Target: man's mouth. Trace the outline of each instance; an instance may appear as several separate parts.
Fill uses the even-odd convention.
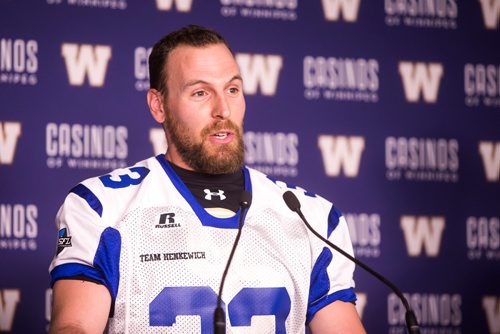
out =
[[[213,136],[219,139],[225,139],[228,135],[229,137],[229,133],[227,132],[217,132],[219,133],[215,133]]]

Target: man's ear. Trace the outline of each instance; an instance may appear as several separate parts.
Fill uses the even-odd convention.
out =
[[[163,104],[163,97],[161,93],[155,89],[150,88],[147,93],[147,102],[151,113],[153,118],[159,123],[163,124],[165,120],[165,112]]]

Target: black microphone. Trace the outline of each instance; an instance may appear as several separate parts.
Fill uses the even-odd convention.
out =
[[[252,198],[252,193],[245,191],[242,194],[240,202],[240,213],[238,231],[232,248],[224,271],[221,279],[217,301],[217,305],[214,314],[214,334],[226,334],[226,318],[225,313],[221,306],[222,302],[222,294],[225,281],[229,268],[237,246],[240,238],[244,219],[246,212],[249,208],[251,204]]]
[[[300,209],[301,205],[294,193],[290,191],[286,191],[283,195],[283,198],[290,210],[296,212],[311,232],[324,242],[337,251],[367,271],[393,290],[403,303],[406,309],[406,316],[405,314],[407,329],[410,334],[420,334],[418,322],[414,313],[405,297],[395,285],[383,276],[362,262],[358,260],[343,250],[326,239],[312,228],[304,216]]]

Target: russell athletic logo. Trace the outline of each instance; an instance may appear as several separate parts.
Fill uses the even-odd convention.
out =
[[[421,97],[427,103],[434,103],[437,101],[440,82],[444,72],[442,64],[438,63],[406,62],[399,62],[399,72],[401,76],[406,100],[413,103],[419,102]]]
[[[127,9],[127,0],[91,0],[93,1],[85,0],[46,0],[49,5],[65,5],[75,7],[81,7],[99,9],[122,10]]]
[[[478,0],[481,6],[481,10],[482,12],[484,25],[486,29],[496,30],[499,24],[500,18],[500,0]]]
[[[269,20],[292,21],[297,20],[297,12],[298,0],[220,0],[221,7],[220,10],[220,14],[225,17],[242,17],[250,19],[256,19],[260,20],[265,19]]]
[[[260,93],[265,96],[272,96],[276,93],[279,76],[283,63],[283,57],[278,55],[247,54],[239,53],[235,56],[242,75],[244,92],[247,95],[256,95],[259,88],[260,88]]]
[[[319,99],[343,101],[366,102],[378,102],[379,76],[379,64],[377,59],[321,57],[306,56],[303,61],[303,73],[304,97],[309,100],[315,100]]]
[[[176,221],[176,217],[175,213],[171,212],[167,213],[164,213],[160,214],[158,221],[160,221],[155,226],[155,228],[171,228],[178,227],[182,226]]]
[[[362,153],[365,147],[365,141],[364,137],[356,136],[343,136],[321,135],[318,138],[318,146],[321,152],[325,171],[325,174],[329,177],[339,177],[342,170],[345,177],[353,178],[358,176]]]
[[[429,28],[438,29],[457,29],[458,25],[457,21],[458,13],[458,9],[457,0],[414,0],[410,1],[390,0],[384,0],[384,8],[386,16],[385,21],[386,25],[391,26],[402,26],[427,29]]]
[[[322,0],[323,11],[326,20],[331,21],[339,21],[342,16],[344,21],[352,23],[357,21],[358,14],[361,0]]]
[[[66,68],[70,85],[77,86],[82,86],[87,78],[88,82],[91,87],[102,87],[104,84],[107,68],[112,55],[112,46],[99,45],[63,43],[61,47],[61,54],[65,61]]]
[[[457,293],[402,293],[408,301],[418,320],[422,333],[447,333],[460,334],[463,319],[462,300],[462,295]],[[390,293],[387,299],[387,317],[389,328],[389,333],[406,333],[405,327],[401,327],[405,325],[405,316],[406,310],[399,298],[395,293]],[[399,331],[400,327],[403,331]]]
[[[468,251],[468,258],[471,260],[479,260],[483,259],[500,261],[500,221],[499,217],[481,217],[469,216],[466,221],[466,240]]]
[[[459,145],[457,139],[433,138],[425,138],[387,137],[385,141],[385,151],[386,179],[394,181],[398,181],[403,179],[409,181],[448,182],[457,182],[459,179]]]
[[[17,305],[21,302],[21,294],[19,289],[0,289],[0,332],[12,332],[12,327],[16,312]]]
[[[2,203],[0,206],[0,250],[20,250],[33,251],[37,250],[38,224],[38,207],[33,204],[6,204]]]
[[[408,255],[412,257],[417,257],[421,256],[424,250],[427,257],[435,257],[439,256],[440,248],[443,232],[445,228],[445,218],[441,216],[414,216],[406,215],[401,217],[400,222],[400,226],[404,235]]]
[[[470,107],[476,107],[480,106],[500,108],[500,65],[488,64],[481,64],[479,63],[475,64],[467,63],[464,67],[464,82],[465,104]]]
[[[298,174],[299,152],[298,148],[299,142],[299,136],[295,133],[288,133],[256,132],[248,131],[244,133],[245,153],[245,163],[249,166],[263,172],[268,175],[286,177],[296,177]]]
[[[109,170],[127,166],[128,146],[127,142],[128,134],[128,129],[124,126],[100,125],[93,124],[87,125],[82,124],[54,123],[50,123],[46,125],[46,141],[47,167],[52,168],[60,168],[65,167],[83,169],[104,169]]]
[[[21,122],[0,122],[0,165],[10,165],[13,163],[17,145],[19,138],[21,135]]]
[[[479,142],[479,153],[482,159],[486,180],[489,182],[500,182],[500,142],[484,141]]]
[[[39,48],[37,40],[30,40],[6,38],[0,38],[0,84],[4,83],[7,84],[34,85],[38,83],[37,71],[38,73],[38,50]]]

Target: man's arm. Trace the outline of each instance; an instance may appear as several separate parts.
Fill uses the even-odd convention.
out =
[[[335,333],[350,334],[361,334],[366,332],[361,322],[358,314],[355,308],[354,304],[338,300],[324,307],[316,313],[310,323],[310,328],[313,334],[331,334]]]
[[[107,288],[103,285],[91,282],[79,280],[69,280],[65,279],[56,281],[53,288],[53,303],[50,329],[49,333],[53,334],[58,333],[78,334],[82,333],[102,333],[105,329],[110,312],[111,302],[111,297]]]

